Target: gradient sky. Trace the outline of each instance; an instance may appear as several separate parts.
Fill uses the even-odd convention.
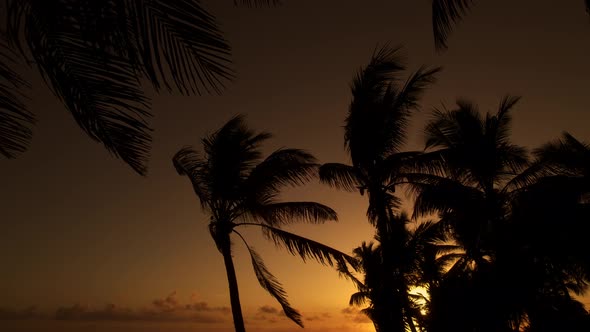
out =
[[[186,178],[177,176],[170,159],[181,146],[195,144],[237,113],[247,114],[247,121],[254,129],[271,131],[276,136],[265,146],[268,152],[280,147],[308,148],[322,162],[349,162],[343,148],[343,123],[350,100],[349,82],[360,66],[366,64],[377,44],[402,44],[411,70],[423,64],[444,66],[439,82],[424,95],[422,112],[413,117],[407,149],[423,148],[422,128],[433,106],[451,105],[458,96],[478,102],[482,111],[493,110],[506,93],[524,96],[514,111],[513,140],[532,149],[566,131],[589,143],[590,25],[581,0],[507,0],[481,1],[450,38],[450,49],[442,54],[434,53],[431,31],[429,1],[375,0],[368,1],[286,0],[281,8],[263,9],[234,8],[231,0],[203,1],[219,19],[226,37],[231,42],[238,77],[221,96],[188,97],[163,94],[153,96],[154,141],[148,178],[141,178],[82,133],[71,117],[32,71],[29,76],[34,85],[30,106],[39,119],[31,149],[17,160],[1,161],[0,282],[0,330],[4,326],[15,331],[232,331],[228,289],[222,260],[206,228],[207,217],[200,212],[198,202]],[[370,331],[371,324],[346,306],[353,287],[333,270],[311,262],[306,264],[274,247],[253,230],[244,232],[288,292],[291,304],[302,312],[307,331]],[[372,230],[365,220],[365,198],[314,184],[285,192],[285,199],[315,200],[331,206],[339,213],[340,222],[328,225],[299,225],[288,228],[349,253],[363,241],[371,240]],[[278,304],[258,286],[244,247],[237,240],[234,256],[248,331],[296,331],[301,329],[278,314]]]

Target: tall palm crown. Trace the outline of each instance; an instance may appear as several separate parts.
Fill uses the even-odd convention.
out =
[[[399,84],[398,74],[405,69],[399,48],[390,48],[386,46],[375,52],[369,64],[360,70],[351,85],[352,99],[345,123],[344,143],[353,165],[330,163],[322,165],[320,169],[320,178],[322,182],[340,189],[351,191],[367,192],[370,200],[368,214],[370,222],[375,224],[379,215],[383,216],[387,207],[397,206],[398,200],[394,195],[395,186],[402,178],[400,170],[415,153],[401,152],[406,139],[408,121],[411,114],[420,108],[419,99],[427,87],[435,81],[435,76],[441,69],[423,67],[414,73],[403,83]]]
[[[361,195],[367,192],[369,200],[367,215],[370,223],[376,227],[376,233],[381,242],[378,253],[380,257],[379,272],[374,278],[380,278],[381,287],[380,300],[372,299],[374,314],[372,318],[378,331],[404,331],[406,322],[403,315],[406,299],[406,286],[400,278],[396,277],[395,250],[402,240],[398,237],[394,210],[398,207],[400,200],[395,195],[396,186],[407,179],[403,170],[408,167],[410,159],[414,165],[418,153],[401,151],[406,138],[407,123],[411,114],[419,109],[419,99],[427,86],[433,83],[440,68],[421,68],[414,73],[404,82],[397,77],[404,68],[399,48],[390,48],[386,46],[376,51],[368,65],[360,70],[351,85],[352,99],[345,123],[344,143],[353,165],[334,163],[323,164],[320,168],[320,181],[336,188],[352,191],[360,190]]]
[[[103,144],[108,151],[128,164],[137,172],[144,175],[151,142],[149,122],[150,115],[150,102],[139,82],[145,78],[157,92],[162,89],[179,91],[184,94],[219,93],[223,88],[225,83],[234,76],[230,59],[230,47],[219,30],[215,19],[198,0],[5,0],[6,25],[0,32],[0,155],[6,158],[13,158],[26,149],[31,138],[31,131],[35,118],[24,102],[27,84],[13,68],[18,67],[17,59],[22,58],[38,70],[53,93],[59,98],[81,128],[94,140]],[[277,4],[278,0],[233,0],[236,5],[260,6]]]
[[[204,151],[203,155],[190,148],[181,149],[173,158],[173,162],[179,174],[188,176],[203,208],[210,216],[209,229],[214,240],[225,261],[228,276],[234,321],[237,331],[244,331],[236,279],[231,256],[232,244],[230,237],[233,233],[243,240],[251,256],[255,273],[262,287],[278,300],[287,316],[299,325],[303,326],[300,315],[287,301],[286,294],[277,280],[268,270],[259,256],[236,229],[239,225],[260,227],[265,235],[278,246],[285,248],[293,255],[298,255],[303,259],[313,259],[327,265],[354,263],[352,258],[336,250],[306,238],[282,230],[281,226],[298,221],[317,223],[337,219],[336,213],[328,207],[315,202],[278,202],[280,188],[301,185],[311,179],[317,171],[317,165],[313,156],[304,151],[296,149],[278,149],[263,160],[259,145],[272,136],[267,133],[257,133],[247,128],[241,115],[228,121],[222,128],[202,140]]]

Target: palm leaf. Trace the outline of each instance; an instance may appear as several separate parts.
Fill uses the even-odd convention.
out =
[[[389,44],[375,50],[368,65],[364,68],[361,68],[353,80],[351,86],[351,91],[353,96],[353,100],[362,104],[367,101],[372,101],[377,96],[381,95],[386,89],[391,80],[395,80],[395,74],[405,69],[403,58],[400,54],[401,47],[389,47]]]
[[[350,298],[349,303],[349,305],[353,306],[359,306],[363,305],[368,301],[369,295],[367,292],[359,291],[360,292],[353,293]]]
[[[301,315],[296,309],[292,308],[288,301],[286,293],[279,281],[269,272],[260,256],[252,249],[246,245],[250,254],[253,267],[257,278],[262,288],[263,288],[277,300],[281,306],[286,316],[300,326],[304,327],[302,322]]]
[[[53,93],[60,98],[83,130],[93,139],[103,144],[112,154],[122,159],[140,174],[145,175],[151,139],[147,120],[150,116],[149,101],[139,83],[142,75],[146,76],[158,91],[162,84],[169,89],[173,86],[182,93],[219,92],[223,87],[223,82],[234,77],[230,65],[230,49],[216,25],[215,20],[198,1],[188,0],[122,0],[100,1],[74,0],[19,1],[7,0],[7,31],[10,43],[26,58],[30,56]],[[8,98],[12,113],[20,107],[18,96],[1,93]],[[14,114],[10,126],[14,130]]]
[[[23,100],[24,97],[18,92],[24,88],[28,88],[29,84],[12,69],[15,65],[17,56],[10,48],[7,38],[3,33],[0,36],[0,140],[0,154],[6,158],[14,158],[19,154],[26,150],[32,137],[32,132],[31,127],[35,124],[35,119],[32,113],[27,110]]]
[[[213,16],[207,12],[199,2],[191,0],[155,1],[150,0],[134,1],[133,13],[137,13],[135,22],[139,47],[142,55],[143,65],[148,72],[157,73],[155,77],[149,76],[154,86],[158,89],[160,80],[170,89],[169,80],[172,80],[179,91],[186,94],[195,93],[200,94],[204,91],[208,93],[213,92],[219,93],[224,85],[223,81],[233,79],[233,71],[229,68],[230,60],[230,47],[222,36]]]
[[[335,188],[352,192],[358,191],[364,185],[357,171],[354,167],[348,165],[337,163],[327,163],[320,166],[319,171],[320,182],[321,182]]]
[[[285,248],[290,254],[300,256],[305,262],[309,259],[313,259],[322,264],[332,266],[337,265],[344,265],[347,263],[354,266],[357,262],[354,258],[337,250],[323,244],[289,232],[268,225],[260,224],[264,231],[264,234],[274,241],[275,245]]]
[[[175,168],[179,175],[186,175],[190,180],[194,191],[200,201],[201,207],[205,208],[210,201],[210,194],[206,186],[207,180],[207,162],[203,160],[199,153],[190,147],[184,147],[175,154],[172,159]]]
[[[138,84],[137,71],[130,65],[127,57],[111,48],[100,48],[84,38],[86,31],[81,28],[84,22],[79,16],[80,8],[72,8],[70,1],[57,1],[31,1],[25,20],[25,38],[36,65],[55,95],[61,99],[81,128],[94,140],[100,142],[113,154],[128,163],[134,170],[143,175],[147,172],[146,164],[151,140],[150,133],[146,120],[149,116],[149,102]]]
[[[463,17],[470,9],[474,1],[472,0],[432,0],[432,23],[436,49],[439,50],[446,49],[447,45],[446,41],[452,31],[455,24],[461,21]]]
[[[365,288],[364,284],[349,270],[347,265],[345,264],[337,264],[337,270],[339,274],[339,276],[343,277],[351,281],[359,290]],[[352,265],[353,268],[359,270],[361,266],[361,261],[357,261],[354,265]]]
[[[397,95],[395,99],[395,103],[394,108],[408,109],[419,109],[420,107],[419,100],[426,88],[435,83],[436,83],[436,75],[442,71],[442,67],[437,67],[429,68],[423,66],[411,75],[405,83],[403,87]]]
[[[272,226],[277,225],[282,225],[300,221],[315,223],[323,223],[328,220],[332,220],[337,221],[337,215],[334,210],[322,204],[314,202],[282,202],[280,203],[276,203],[264,205],[259,208],[258,213],[266,223]]]
[[[280,149],[275,151],[252,169],[244,185],[246,199],[250,200],[252,204],[270,204],[278,194],[279,189],[285,186],[297,186],[305,184],[317,175],[317,166],[315,157],[307,152],[299,149]]]

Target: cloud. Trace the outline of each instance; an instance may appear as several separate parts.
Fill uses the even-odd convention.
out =
[[[153,300],[150,306],[134,310],[130,308],[116,306],[115,304],[108,304],[102,308],[96,309],[77,304],[71,306],[58,308],[55,313],[55,319],[61,320],[78,321],[152,321],[214,323],[227,321],[225,316],[232,311],[227,307],[210,307],[207,302],[202,301],[183,304],[176,298],[176,291],[165,297]]]
[[[16,309],[12,309],[0,307],[0,320],[26,320],[39,319],[46,318],[42,314],[38,313],[35,306],[31,306],[20,310]]]
[[[277,318],[285,318],[286,316],[283,310],[280,310],[276,308],[269,305],[265,305],[258,308],[255,314],[252,318],[254,320],[261,321],[265,321],[271,323],[275,323],[278,321]]]
[[[276,308],[268,305],[266,305],[258,308],[258,312],[262,313],[275,314],[279,314],[279,309]]]
[[[347,307],[343,309],[342,308],[341,313],[343,313],[345,315],[354,314],[358,312],[358,310],[354,308],[350,307]]]
[[[322,313],[319,313],[307,316],[307,314],[304,318],[308,321],[325,321],[331,318],[332,316],[332,315],[326,312]]]
[[[341,312],[345,317],[355,323],[371,323],[371,321],[364,313],[357,309],[352,307],[347,307],[343,309],[342,308]]]

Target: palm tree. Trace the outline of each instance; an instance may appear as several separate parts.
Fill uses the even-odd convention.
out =
[[[179,174],[189,178],[203,210],[210,215],[209,230],[224,260],[229,284],[232,312],[236,331],[241,332],[245,330],[241,311],[237,281],[232,259],[232,244],[230,237],[233,233],[243,241],[249,251],[256,276],[261,286],[279,302],[287,316],[302,327],[301,315],[289,305],[285,292],[276,278],[269,272],[261,258],[246,241],[237,230],[238,226],[253,226],[261,228],[264,235],[274,241],[275,245],[286,248],[291,254],[300,256],[303,260],[312,259],[328,265],[354,263],[353,258],[327,246],[283,230],[281,226],[297,221],[317,223],[337,219],[336,213],[328,207],[315,202],[277,202],[281,187],[301,185],[311,179],[317,170],[317,165],[313,156],[304,151],[296,149],[280,149],[273,152],[266,159],[261,160],[260,144],[272,136],[267,133],[256,133],[246,127],[242,116],[235,116],[216,132],[202,140],[204,151],[203,155],[190,148],[182,148],[173,158],[173,162]]]
[[[559,189],[547,175],[549,170],[541,162],[529,163],[525,149],[511,143],[509,138],[510,112],[519,99],[514,97],[504,97],[496,114],[482,117],[474,104],[460,100],[456,110],[437,110],[433,120],[426,126],[427,148],[436,148],[431,159],[440,161],[438,172],[422,175],[422,180],[410,185],[417,194],[415,205],[415,216],[438,213],[441,224],[450,230],[464,252],[437,287],[431,290],[431,314],[428,325],[431,331],[444,331],[451,329],[458,331],[516,331],[524,325],[542,325],[541,303],[548,305],[555,300],[570,300],[569,291],[583,292],[587,278],[580,269],[581,260],[571,261],[573,250],[562,251],[546,244],[559,239],[555,238],[557,222],[563,220],[580,220],[581,210],[574,208],[578,201],[571,199],[571,191]],[[413,180],[418,180],[421,175],[414,175]],[[563,232],[572,235],[570,228]]]
[[[442,50],[447,48],[447,40],[455,25],[461,21],[463,17],[467,14],[476,1],[473,0],[432,0],[432,25],[436,50]],[[590,15],[590,0],[584,0],[586,10]]]
[[[6,27],[0,31],[0,154],[6,158],[13,158],[27,149],[35,119],[33,113],[26,108],[24,92],[27,84],[14,68],[19,56],[39,71],[50,89],[63,103],[80,127],[94,140],[103,144],[108,151],[125,162],[140,174],[145,175],[151,139],[148,121],[151,116],[150,101],[140,85],[140,80],[146,78],[155,90],[179,91],[184,94],[219,93],[234,74],[230,66],[230,46],[223,37],[214,18],[198,0],[119,0],[103,1],[81,0],[5,0]],[[278,4],[277,0],[233,0],[236,5],[260,6]]]
[[[350,191],[360,191],[361,195],[367,192],[369,200],[367,215],[370,223],[376,228],[377,237],[381,239],[380,250],[382,257],[381,271],[378,275],[382,277],[385,301],[379,311],[388,314],[373,318],[381,331],[404,331],[404,324],[401,303],[396,302],[396,292],[401,292],[404,286],[394,285],[394,270],[392,252],[396,244],[387,236],[396,228],[393,211],[399,204],[399,198],[395,196],[396,185],[406,180],[402,171],[419,153],[401,151],[406,138],[407,123],[411,114],[420,108],[419,98],[427,87],[435,81],[435,76],[441,69],[422,67],[410,76],[404,83],[400,84],[397,76],[405,67],[399,54],[400,49],[384,46],[374,53],[368,65],[360,71],[354,79],[351,88],[353,97],[345,123],[345,145],[353,164],[326,163],[320,167],[320,181],[334,187]]]
[[[396,272],[394,282],[401,291],[394,294],[402,310],[404,325],[404,331],[409,330],[413,332],[424,329],[422,309],[425,310],[427,299],[422,295],[411,292],[417,287],[422,287],[428,289],[441,278],[443,267],[441,263],[445,258],[437,257],[440,252],[448,250],[450,245],[440,245],[447,240],[443,230],[438,224],[429,221],[420,223],[413,229],[408,228],[409,221],[406,214],[402,213],[393,217],[393,222],[397,227],[387,237],[396,237],[394,241],[381,238],[376,236],[378,243],[387,242],[397,244],[390,256],[396,260],[389,263]],[[353,253],[358,262],[358,272],[363,273],[363,281],[361,281],[345,267],[339,267],[339,272],[354,283],[359,291],[351,296],[349,305],[363,305],[369,303],[368,307],[362,310],[374,323],[377,332],[384,331],[384,327],[379,323],[387,317],[392,309],[386,306],[390,301],[387,297],[388,292],[386,288],[385,278],[382,274],[383,258],[382,245],[363,242],[361,246],[354,249]]]

